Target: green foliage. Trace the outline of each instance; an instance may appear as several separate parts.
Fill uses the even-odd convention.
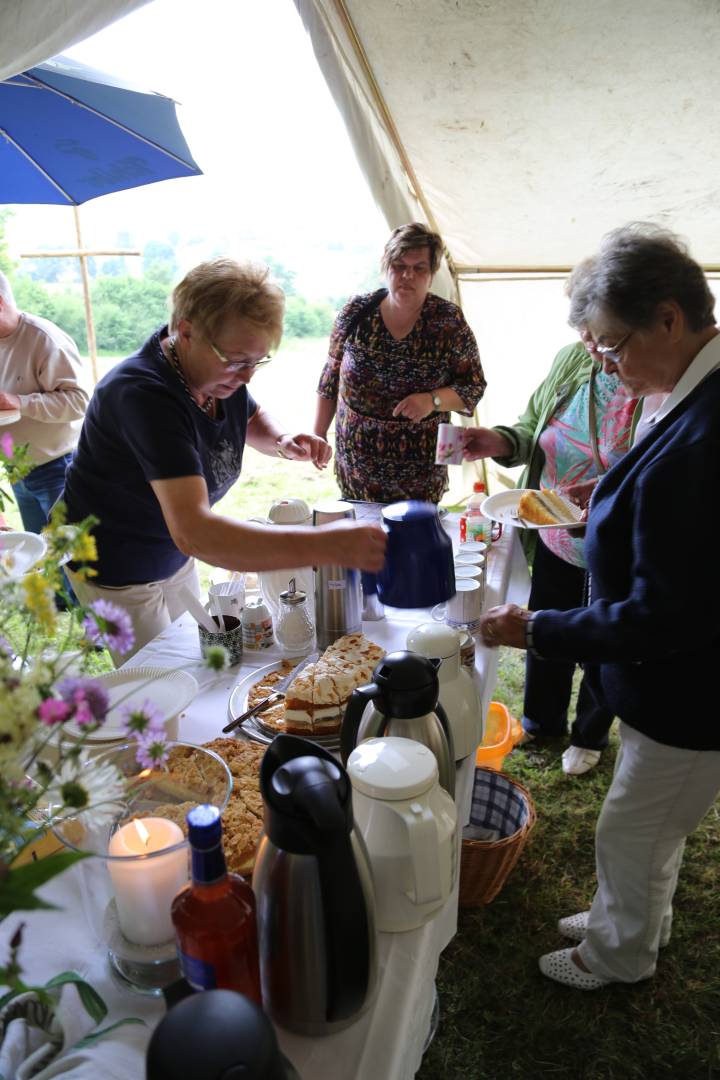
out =
[[[10,257],[5,232],[7,223],[12,216],[12,212],[8,210],[0,210],[0,271],[9,276],[14,269],[14,263]]]
[[[123,275],[98,279],[91,292],[98,348],[125,355],[137,349],[150,334],[167,320],[167,302],[169,289],[167,282],[146,277],[139,278]]]
[[[326,302],[312,302],[298,296],[290,296],[287,302],[286,307],[284,326],[284,334],[286,338],[320,337],[328,335],[331,331],[336,311]]]
[[[295,285],[296,272],[289,269],[269,255],[262,258],[270,270],[272,277],[283,290],[287,298],[298,294]]]

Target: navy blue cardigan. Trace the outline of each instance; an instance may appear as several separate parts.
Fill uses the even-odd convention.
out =
[[[542,658],[588,662],[587,674],[612,711],[626,723],[660,743],[695,750],[720,750],[720,714],[717,697],[720,674],[720,554],[713,527],[720,491],[720,373],[714,371],[600,480],[592,500],[584,550],[591,575],[592,602],[588,607],[565,612],[544,609],[533,621],[533,645]]]

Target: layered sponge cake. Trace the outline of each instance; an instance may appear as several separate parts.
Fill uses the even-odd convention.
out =
[[[273,719],[279,730],[302,735],[339,733],[345,708],[352,691],[370,681],[374,669],[386,652],[359,632],[343,636],[331,645],[316,662],[306,666],[288,686],[280,723],[280,707],[276,706],[278,717]]]
[[[525,491],[518,502],[518,516],[527,522],[538,525],[556,525],[575,523],[579,515],[579,510],[556,492],[550,489],[543,488],[539,491]]]

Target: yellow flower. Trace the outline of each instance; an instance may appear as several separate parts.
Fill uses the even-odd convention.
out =
[[[54,633],[56,623],[56,611],[54,595],[54,591],[51,585],[45,577],[38,572],[25,575],[23,582],[23,587],[26,605],[29,610],[36,618],[42,629],[48,634]]]
[[[71,550],[73,559],[80,562],[94,562],[98,560],[98,555],[95,537],[85,533],[79,535]]]

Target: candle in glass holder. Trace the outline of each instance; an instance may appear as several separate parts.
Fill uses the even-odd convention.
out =
[[[146,946],[158,945],[173,939],[174,931],[170,911],[173,898],[189,879],[188,855],[186,846],[163,854],[164,849],[173,847],[184,840],[184,834],[177,824],[161,817],[148,817],[131,821],[119,828],[110,840],[108,865],[116,900],[120,929],[129,941]]]

